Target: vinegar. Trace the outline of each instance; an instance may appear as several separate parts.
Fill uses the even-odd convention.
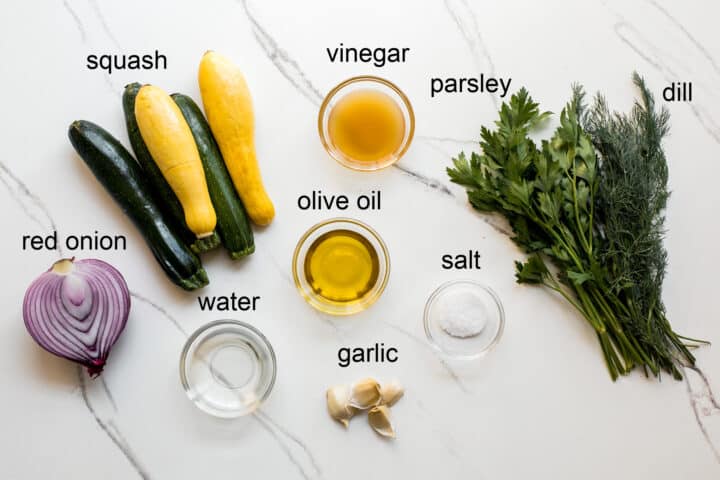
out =
[[[374,89],[359,89],[351,92],[342,97],[333,107],[329,115],[328,126],[328,138],[335,148],[348,158],[356,161],[372,163],[382,162],[395,155],[402,145],[406,130],[406,124],[403,112],[398,104],[392,97],[385,93]]]

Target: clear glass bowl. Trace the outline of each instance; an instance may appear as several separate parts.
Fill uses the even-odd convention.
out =
[[[501,301],[495,292],[485,285],[471,280],[458,280],[444,283],[433,292],[428,299],[424,311],[424,328],[428,339],[432,346],[447,356],[464,359],[474,359],[483,355],[498,343],[504,328],[505,316]],[[472,326],[480,326],[479,332],[463,337],[457,336],[458,331],[464,334],[472,332]],[[452,325],[448,318],[452,314],[456,320],[460,317],[464,320]],[[455,336],[448,333],[448,329],[455,328]],[[459,305],[463,305],[467,308],[460,309]]]
[[[395,84],[382,78],[374,76],[358,76],[346,80],[334,87],[326,96],[319,111],[318,122],[318,128],[321,141],[327,152],[337,161],[344,166],[359,171],[376,171],[387,167],[398,161],[405,154],[411,143],[414,135],[415,123],[413,108],[408,98]],[[405,123],[405,132],[401,143],[394,153],[381,161],[372,162],[351,158],[335,146],[329,134],[329,119],[333,108],[339,100],[352,91],[361,89],[370,89],[380,91],[390,96],[401,110]]]
[[[317,224],[312,227],[300,238],[294,251],[292,268],[295,284],[299,292],[308,303],[319,311],[334,315],[350,315],[365,310],[370,306],[381,296],[389,279],[390,267],[390,260],[387,247],[377,232],[367,225],[357,220],[346,218],[334,218]],[[309,249],[320,236],[336,230],[349,230],[360,235],[368,241],[377,254],[379,271],[376,282],[370,290],[359,299],[348,302],[333,301],[316,293],[307,280],[305,273],[305,262]]]
[[[231,418],[249,414],[258,408],[268,397],[273,387],[276,376],[276,358],[272,347],[264,335],[251,325],[236,320],[218,320],[205,325],[192,334],[185,344],[180,359],[180,372],[181,382],[190,400],[199,408],[207,413],[218,417]]]

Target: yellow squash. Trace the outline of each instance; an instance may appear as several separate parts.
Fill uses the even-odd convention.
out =
[[[273,204],[264,188],[256,156],[254,142],[254,116],[251,96],[245,80],[240,69],[225,57],[213,51],[208,51],[202,58],[199,69],[199,85],[205,112],[213,134],[219,146],[226,165],[236,189],[242,200],[249,216],[253,222],[259,225],[268,225],[273,219],[275,212]]]
[[[209,194],[199,153],[191,131],[180,110],[170,96],[160,88],[150,85],[145,85],[139,90],[135,102],[135,115],[142,138],[157,165],[182,205],[187,226],[200,239],[213,235],[217,219]]]

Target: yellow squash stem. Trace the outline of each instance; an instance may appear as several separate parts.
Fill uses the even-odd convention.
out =
[[[182,205],[188,228],[197,236],[198,240],[192,247],[197,251],[204,251],[216,246],[219,242],[215,229],[217,219],[210,197],[199,153],[191,131],[178,107],[168,94],[156,86],[146,85],[139,90],[135,102],[135,114],[141,136],[158,167]]]
[[[275,212],[273,204],[264,188],[256,156],[254,142],[254,116],[251,96],[243,75],[239,68],[224,56],[209,50],[202,58],[199,69],[199,85],[205,112],[213,134],[219,146],[226,165],[234,184],[251,220],[258,225],[267,225],[273,220]]]

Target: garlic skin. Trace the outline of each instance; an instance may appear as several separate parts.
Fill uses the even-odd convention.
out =
[[[353,416],[356,410],[349,404],[351,389],[344,385],[332,386],[327,390],[326,395],[328,412],[333,419],[339,422],[346,428],[348,427],[349,421]]]
[[[390,409],[385,405],[381,405],[372,408],[368,413],[368,421],[373,430],[383,437],[392,438],[396,438],[396,435],[390,419]]]
[[[380,386],[377,381],[371,378],[367,378],[356,383],[352,386],[349,401],[350,405],[361,410],[366,410],[376,406],[381,401],[381,393]]]
[[[390,406],[394,405],[404,394],[404,389],[398,381],[392,381],[381,386],[380,393],[381,391],[381,399],[380,404]]]

